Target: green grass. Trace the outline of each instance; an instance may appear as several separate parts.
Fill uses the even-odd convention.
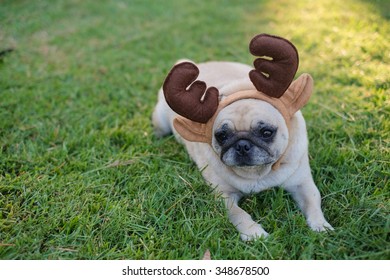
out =
[[[0,6],[0,50],[12,47],[16,49],[0,59],[0,259],[200,259],[208,248],[213,259],[390,259],[389,219],[390,105],[389,97],[390,73],[390,18],[388,1],[324,1],[181,1],[177,0],[163,1],[50,1],[2,0]],[[314,178],[322,194],[325,215],[336,230],[330,233],[314,233],[308,228],[302,215],[286,192],[276,189],[247,198],[241,205],[272,234],[268,239],[247,243],[240,241],[238,233],[228,221],[221,201],[217,200],[181,146],[171,137],[159,140],[154,137],[150,120],[158,89],[175,60],[185,57],[198,61],[213,60],[228,60],[249,63],[253,60],[247,50],[250,37],[263,31],[291,39],[299,49],[301,60],[299,73],[310,72],[317,83],[311,101],[303,110],[308,126],[311,162]]]

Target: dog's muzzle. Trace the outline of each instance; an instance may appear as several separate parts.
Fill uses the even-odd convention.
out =
[[[236,139],[223,147],[220,156],[222,162],[229,166],[256,166],[269,164],[273,162],[274,157],[269,148],[261,143],[256,143],[246,138],[239,138],[241,139]]]

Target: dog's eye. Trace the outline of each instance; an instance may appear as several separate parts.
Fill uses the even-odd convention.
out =
[[[260,136],[264,139],[268,139],[272,137],[274,135],[274,131],[270,129],[266,128],[262,128],[259,132]]]
[[[265,123],[260,121],[257,125],[253,130],[254,137],[255,136],[259,138],[263,141],[268,143],[272,142],[275,136],[277,131],[277,127],[271,124]]]
[[[215,137],[217,141],[221,144],[225,142],[229,137],[229,133],[227,131],[223,130],[221,131],[219,131],[215,133]]]

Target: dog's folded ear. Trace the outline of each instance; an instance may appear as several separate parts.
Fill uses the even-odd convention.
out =
[[[298,111],[308,102],[313,91],[314,82],[312,78],[308,73],[304,73],[297,79],[292,83],[284,94],[280,99],[284,104],[287,109],[290,116],[291,117]]]
[[[192,121],[183,117],[178,116],[174,119],[173,124],[175,129],[179,134],[182,137],[186,140],[192,142],[200,142],[209,143],[211,138],[207,136],[207,129],[206,124],[204,124]]]

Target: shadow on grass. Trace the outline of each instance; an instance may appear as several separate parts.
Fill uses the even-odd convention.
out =
[[[361,2],[370,4],[371,5],[376,8],[383,18],[387,20],[390,20],[390,1],[386,0],[360,0]]]

